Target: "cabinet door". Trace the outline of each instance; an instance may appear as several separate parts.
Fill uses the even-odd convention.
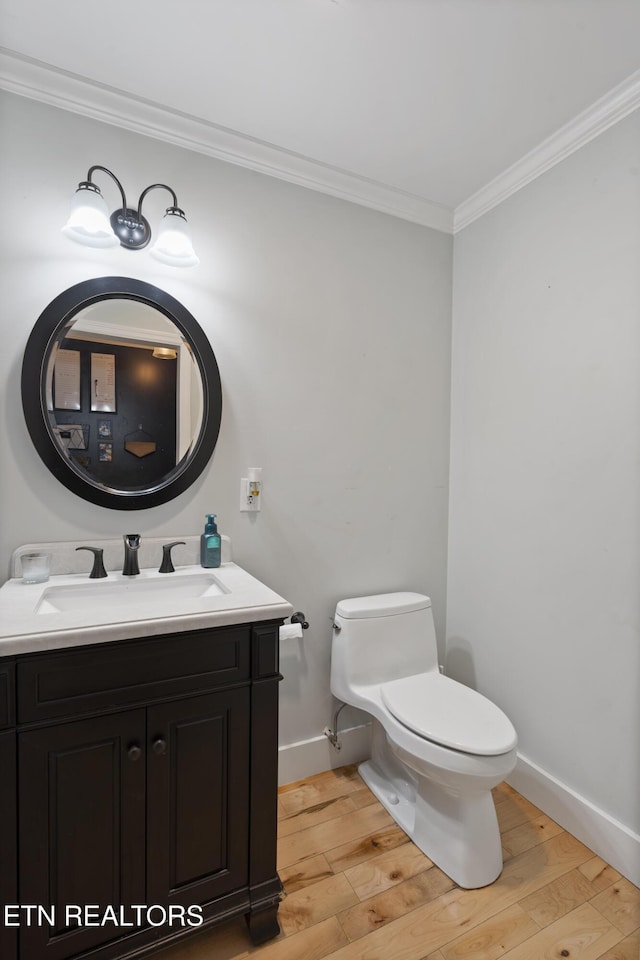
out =
[[[249,689],[240,688],[153,707],[148,711],[148,854],[147,897],[150,904],[204,904],[248,884]]]
[[[0,908],[7,904],[17,905],[18,901],[17,886],[16,813],[16,750],[15,746],[16,736],[14,731],[0,734]],[[4,918],[0,918],[0,957],[4,960],[12,960],[16,957],[17,939],[17,928],[4,926]]]
[[[68,723],[18,734],[19,782],[20,904],[36,904],[56,913],[52,927],[41,920],[20,926],[21,960],[61,960],[122,935],[122,929],[114,925],[80,927],[68,922],[67,907],[97,905],[101,912],[106,906],[145,904],[145,711],[140,710]]]

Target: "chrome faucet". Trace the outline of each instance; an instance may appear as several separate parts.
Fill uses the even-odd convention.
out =
[[[124,564],[122,572],[124,576],[134,576],[140,574],[137,552],[140,546],[140,534],[123,534],[124,544]]]

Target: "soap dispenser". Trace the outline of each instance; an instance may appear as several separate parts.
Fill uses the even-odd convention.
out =
[[[221,538],[218,532],[216,522],[216,515],[206,515],[206,521],[204,532],[201,536],[201,566],[205,568],[215,568],[220,566],[221,562]]]

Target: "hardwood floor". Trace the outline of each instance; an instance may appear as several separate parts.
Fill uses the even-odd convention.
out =
[[[286,891],[279,910],[281,935],[260,948],[251,945],[243,919],[236,919],[158,953],[158,960],[238,960],[255,954],[255,960],[520,960],[640,960],[640,891],[506,784],[501,784],[494,792],[504,851],[504,871],[494,884],[478,890],[461,890],[410,842],[360,779],[354,767],[346,767],[282,788],[279,795],[279,871]]]

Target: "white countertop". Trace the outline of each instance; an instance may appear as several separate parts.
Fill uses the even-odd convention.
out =
[[[212,570],[205,570],[199,565],[176,567],[176,574],[159,574],[156,568],[142,569],[138,577],[124,577],[120,572],[110,572],[106,579],[90,580],[86,573],[52,576],[46,583],[26,584],[19,578],[10,579],[0,589],[0,657],[128,639],[153,636],[262,620],[284,619],[294,611],[292,605],[232,561]],[[41,602],[46,591],[60,587],[82,588],[83,583],[91,590],[96,603],[82,609],[38,613],[36,608],[46,609],[47,604]],[[175,597],[168,588],[164,593],[161,585],[169,586],[171,577],[188,578],[212,574],[222,591],[211,596]],[[137,583],[153,589],[151,581],[158,582],[159,592],[151,600],[148,596],[122,606],[110,599],[102,603],[98,591],[105,588],[111,592],[114,584],[121,584],[129,596],[135,591]]]

